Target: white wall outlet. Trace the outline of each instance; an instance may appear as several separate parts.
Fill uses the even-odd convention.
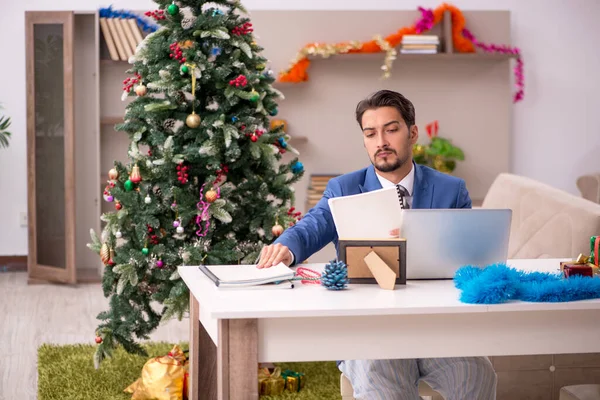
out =
[[[21,212],[19,216],[20,218],[20,226],[23,227],[27,227],[28,225],[28,219],[27,212]]]

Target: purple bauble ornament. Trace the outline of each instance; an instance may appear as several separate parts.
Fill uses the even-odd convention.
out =
[[[156,263],[156,267],[158,268],[162,268],[164,265],[164,264],[162,260],[158,260]]]
[[[178,220],[174,220],[176,221],[173,221],[173,227],[177,227],[175,228],[179,227],[180,224]]]
[[[114,199],[113,196],[109,195],[110,196],[106,196],[106,201],[109,202],[113,202]]]

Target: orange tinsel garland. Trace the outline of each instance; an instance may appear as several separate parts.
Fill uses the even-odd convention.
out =
[[[308,76],[306,72],[310,64],[309,55],[317,54],[327,57],[335,54],[368,53],[373,53],[384,52],[376,40],[372,40],[367,42],[346,42],[334,44],[325,44],[315,43],[307,45],[301,49],[289,69],[281,73],[278,80],[281,82],[302,82],[308,80]],[[452,20],[452,36],[454,47],[459,53],[468,53],[476,51],[473,43],[463,36],[462,32],[465,27],[465,19],[461,11],[457,7],[444,3],[433,10],[434,20],[433,22],[435,26],[442,20],[444,12],[449,10]],[[409,35],[416,34],[416,23],[409,27],[404,27],[384,38],[393,49],[401,43],[403,35]]]

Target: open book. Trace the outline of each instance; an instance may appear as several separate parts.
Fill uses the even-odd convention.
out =
[[[205,265],[199,266],[199,269],[220,288],[245,288],[258,287],[267,289],[270,288],[294,288],[290,281],[295,275],[294,271],[282,263],[280,263],[270,268],[257,269],[256,265]],[[287,282],[279,283],[283,281],[289,281]]]
[[[390,230],[400,228],[402,223],[402,199],[395,186],[355,195],[331,198],[328,201],[339,239],[357,239],[361,238],[378,239],[385,239],[390,238]]]

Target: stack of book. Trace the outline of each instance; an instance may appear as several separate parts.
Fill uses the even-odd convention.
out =
[[[438,53],[439,37],[435,35],[404,35],[402,38],[401,54],[434,54]]]
[[[318,174],[316,175],[311,175],[309,185],[307,197],[306,202],[306,212],[312,208],[320,201],[322,197],[326,187],[329,180],[339,175],[332,175]]]

